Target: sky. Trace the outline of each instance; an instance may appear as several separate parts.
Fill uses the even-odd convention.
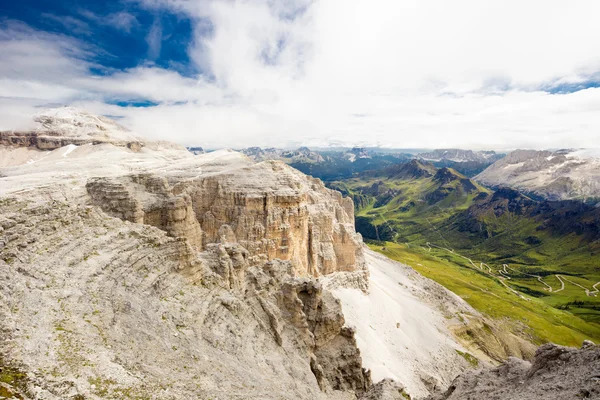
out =
[[[209,148],[325,146],[373,146],[403,148],[434,148],[453,147],[485,149],[600,147],[600,0],[490,0],[114,0],[21,0],[0,2],[0,130],[29,128],[32,114],[47,108],[68,105],[111,117],[142,136]]]

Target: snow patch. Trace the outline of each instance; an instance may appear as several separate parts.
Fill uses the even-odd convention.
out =
[[[65,157],[70,153],[75,150],[78,146],[77,146],[73,144],[70,144],[64,147],[65,151],[62,155],[62,157]]]

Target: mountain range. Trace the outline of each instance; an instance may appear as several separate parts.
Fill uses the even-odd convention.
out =
[[[413,149],[393,149],[356,147],[344,149],[326,149],[312,150],[306,147],[301,147],[295,150],[286,150],[273,148],[263,149],[256,147],[239,150],[256,161],[273,160],[280,160],[305,173],[323,180],[328,181],[349,178],[355,174],[371,170],[376,170],[412,159],[426,160],[438,167],[451,167],[468,176],[473,176],[479,173],[505,155],[490,151],[477,151],[453,149],[442,149],[429,152],[420,152]]]

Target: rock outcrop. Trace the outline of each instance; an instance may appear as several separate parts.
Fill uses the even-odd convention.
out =
[[[171,236],[184,238],[197,250],[202,250],[202,233],[194,212],[190,196],[183,193],[174,196],[166,178],[147,174],[139,174],[116,179],[102,178],[92,178],[87,182],[86,187],[93,203],[112,216],[135,223],[151,225],[165,231]]]
[[[404,390],[403,386],[397,382],[391,379],[383,379],[383,380],[372,386],[367,393],[366,393],[359,399],[362,400],[410,400],[411,397]]]
[[[241,154],[225,151],[196,156],[179,147],[142,143],[141,147],[121,146],[122,132],[101,118],[90,126],[90,114],[75,115],[65,119],[53,112],[30,137],[53,136],[57,148],[36,145],[39,141],[12,142],[4,148],[11,154],[35,154],[35,158],[15,157],[2,171],[0,198],[0,374],[0,396],[28,399],[176,399],[199,398],[238,399],[356,399],[372,386],[369,370],[364,369],[352,329],[346,326],[340,303],[315,277],[343,271],[358,286],[367,289],[361,238],[354,231],[352,202],[280,162],[254,163]]]
[[[326,188],[321,181],[306,176],[279,162],[267,161],[241,169],[177,182],[170,186],[166,178],[150,174],[132,175],[114,178],[92,178],[85,184],[94,204],[111,215],[136,223],[143,223],[158,227],[175,237],[185,237],[198,251],[213,243],[239,243],[257,263],[276,259],[291,260],[298,276],[318,276],[338,271],[353,271],[364,267],[361,238],[354,230],[353,205],[350,199],[344,198],[339,193]]]
[[[2,239],[0,253],[1,369],[15,368],[28,381],[0,388],[30,399],[98,398],[288,398],[311,399],[364,393],[371,385],[369,373],[364,370],[352,330],[346,327],[339,302],[313,278],[296,276],[292,262],[276,260],[262,264],[253,262],[244,248],[234,243],[209,244],[202,253],[197,253],[186,240],[170,237],[155,227],[110,217],[96,207],[57,202],[4,199],[0,207]]]
[[[562,399],[600,399],[600,348],[587,340],[580,349],[570,348],[549,344],[543,345],[538,349],[532,362],[523,361],[517,358],[510,358],[503,364],[495,368],[488,368],[475,371],[470,371],[458,377],[444,393],[430,397],[431,400],[477,399],[504,400],[539,400],[551,398]]]

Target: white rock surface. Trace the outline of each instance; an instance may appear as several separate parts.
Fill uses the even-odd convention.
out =
[[[475,177],[477,181],[485,185],[496,187],[504,186],[531,193],[553,200],[580,199],[600,199],[600,152],[596,149],[581,149],[579,150],[539,151],[531,150],[516,150],[510,153],[504,158],[496,162]]]
[[[114,140],[129,141],[142,140],[140,136],[135,135],[126,128],[120,125],[113,120],[106,117],[92,114],[84,110],[73,107],[63,107],[45,110],[33,116],[34,121],[39,124],[35,131],[39,133],[44,133],[55,136],[79,138],[100,138]]]
[[[93,116],[63,111],[45,113],[43,132],[51,139],[33,132],[3,134],[0,150],[8,159],[0,169],[0,368],[18,370],[19,381],[0,388],[25,399],[113,399],[117,398],[172,399],[354,399],[371,386],[370,375],[364,370],[352,330],[345,328],[339,302],[312,277],[340,270],[363,272],[362,247],[353,227],[352,204],[335,191],[279,162],[255,163],[245,156],[225,150],[196,157],[183,148],[167,143],[122,141],[132,139],[117,124]]]

